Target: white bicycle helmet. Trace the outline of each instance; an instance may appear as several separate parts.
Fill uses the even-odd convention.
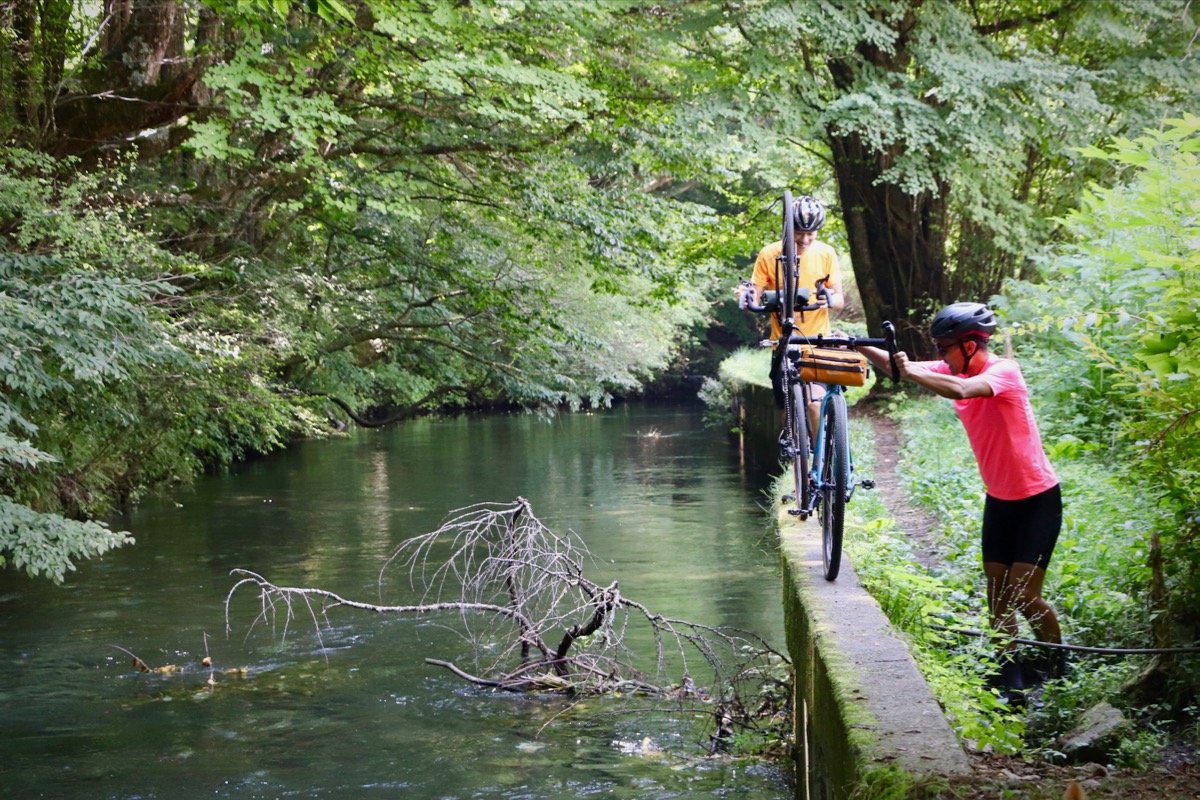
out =
[[[815,231],[823,227],[826,217],[825,207],[820,201],[810,196],[805,195],[796,199],[793,204],[794,225],[797,231]]]

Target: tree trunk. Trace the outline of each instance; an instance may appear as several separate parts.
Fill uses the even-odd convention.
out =
[[[924,322],[933,311],[951,300],[947,296],[946,263],[946,233],[949,186],[943,182],[936,193],[908,194],[878,179],[895,154],[889,151],[872,151],[857,134],[829,134],[850,253],[863,302],[869,331],[879,331],[882,320],[891,320],[896,326],[902,350],[926,356],[931,352]]]
[[[857,131],[839,130],[835,124],[827,130],[849,243],[850,253],[863,302],[869,331],[878,332],[883,319],[895,323],[901,349],[925,357],[932,352],[924,322],[941,306],[949,302],[946,271],[949,183],[939,179],[936,191],[912,195],[881,178],[903,152],[903,143],[870,145]],[[915,14],[921,0],[912,0],[910,7],[897,18],[877,10],[874,21],[890,26],[897,36],[887,48],[863,40],[856,48],[858,57],[829,61],[828,68],[839,95],[855,93],[865,70],[878,70],[902,80],[912,62],[907,46],[916,27]]]
[[[131,142],[138,132],[173,122],[195,108],[199,74],[206,59],[187,59],[184,54],[185,9],[178,0],[108,0],[106,25],[102,39],[102,62],[83,72],[84,88],[78,96],[60,98],[55,111],[58,134],[49,149],[56,155],[96,155],[103,147]],[[203,14],[198,39],[213,35],[212,14]]]
[[[12,60],[12,88],[11,113],[18,125],[36,132],[41,126],[41,118],[39,113],[36,41],[37,37],[37,4],[31,0],[15,0],[11,8],[13,45]]]

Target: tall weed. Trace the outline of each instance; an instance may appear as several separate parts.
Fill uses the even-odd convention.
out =
[[[1074,241],[1048,254],[1043,265],[1049,284],[1011,283],[996,303],[1004,310],[1036,398],[1048,438],[1094,454],[1104,474],[1125,473],[1110,498],[1098,493],[1079,499],[1104,505],[1106,524],[1144,549],[1112,570],[1131,569],[1120,581],[1141,601],[1154,581],[1154,641],[1159,646],[1192,644],[1200,637],[1200,315],[1195,302],[1200,293],[1200,117],[1188,114],[1134,140],[1118,139],[1105,149],[1087,148],[1081,154],[1102,161],[1125,178],[1115,188],[1092,188],[1079,209],[1063,221]],[[1159,505],[1165,510],[1160,516],[1148,512]]]

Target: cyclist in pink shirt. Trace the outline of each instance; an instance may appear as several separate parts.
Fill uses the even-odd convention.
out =
[[[986,489],[982,528],[982,553],[992,628],[1013,637],[1017,634],[1016,612],[1022,613],[1040,641],[1061,643],[1061,631],[1056,613],[1042,595],[1046,571],[1062,525],[1062,502],[1058,479],[1045,454],[1023,376],[1017,362],[989,353],[988,340],[996,328],[995,316],[985,304],[957,302],[939,311],[931,323],[931,334],[941,361],[910,361],[904,353],[897,354],[896,361],[902,376],[952,401],[967,434]],[[1027,686],[1013,643],[1008,643],[1001,653],[1000,689],[1013,706],[1023,704]],[[875,348],[861,347],[864,354],[883,371],[889,370],[888,353]],[[1061,649],[1054,649],[1048,672],[1053,676],[1062,670]]]

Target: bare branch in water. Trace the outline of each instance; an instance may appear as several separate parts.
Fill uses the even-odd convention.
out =
[[[557,535],[538,520],[525,498],[506,504],[477,504],[454,512],[438,529],[403,542],[382,567],[377,585],[382,600],[386,577],[399,569],[407,576],[408,589],[417,591],[417,603],[405,605],[360,602],[320,588],[280,586],[249,570],[233,570],[238,579],[226,597],[226,632],[231,631],[230,606],[239,590],[254,587],[261,607],[251,626],[283,623],[283,637],[300,608],[319,631],[330,610],[337,607],[402,615],[455,614],[473,648],[478,670],[470,673],[448,661],[427,657],[426,663],[443,668],[474,685],[505,691],[577,693],[633,693],[716,702],[723,720],[737,704],[738,684],[760,682],[771,666],[786,665],[787,659],[753,633],[665,617],[623,595],[617,581],[601,584],[585,576],[585,567],[595,563],[584,542],[573,532]],[[653,669],[634,667],[651,659],[632,654],[627,646],[634,629],[647,632],[654,648]],[[697,688],[692,677],[698,669],[711,671],[713,690]]]

